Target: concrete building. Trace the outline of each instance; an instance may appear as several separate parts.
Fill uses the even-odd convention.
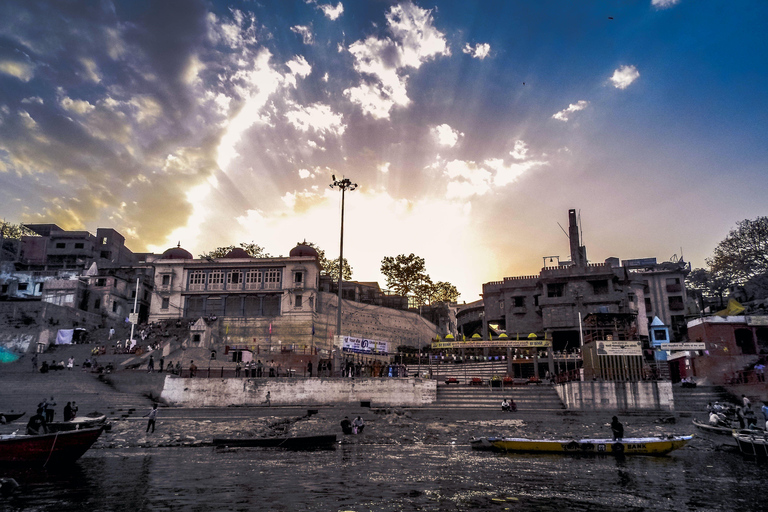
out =
[[[87,231],[67,231],[54,224],[26,224],[25,227],[40,236],[22,236],[21,247],[17,267],[22,270],[88,269],[94,261],[102,268],[110,266],[126,266],[136,263],[136,256],[125,245],[125,238],[116,230],[109,228],[98,228],[95,236]]]
[[[320,268],[315,250],[307,245],[300,245],[291,250],[288,257],[252,258],[238,247],[220,259],[196,259],[181,247],[171,248],[151,263],[154,269],[154,281],[149,318],[151,322],[175,320],[196,323],[197,338],[188,340],[189,346],[206,347],[216,351],[247,350],[253,353],[278,353],[307,352],[327,357],[335,348],[337,296],[321,290]],[[389,343],[389,351],[395,351],[399,345],[424,346],[439,333],[437,327],[414,313],[386,308],[370,303],[343,300],[343,335],[368,338]],[[343,286],[356,299],[361,290],[368,291],[372,286]],[[199,318],[204,318],[205,325],[199,323]]]
[[[580,244],[579,228],[575,210],[569,210],[570,261],[560,261],[557,256],[546,257],[544,261],[559,264],[543,267],[538,275],[508,277],[500,281],[485,283],[483,287],[483,331],[487,333],[487,324],[497,324],[511,338],[518,335],[522,337],[531,333],[551,339],[555,351],[572,350],[580,346],[579,321],[589,314],[630,314],[636,318],[634,336],[647,341],[649,324],[656,315],[673,327],[673,336],[681,337],[685,330],[685,296],[684,279],[691,266],[683,261],[657,264],[655,259],[627,260],[621,266],[617,258],[607,258],[603,263],[588,263],[585,247]],[[650,305],[652,312],[645,309]]]

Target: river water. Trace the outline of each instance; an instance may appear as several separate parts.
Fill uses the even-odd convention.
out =
[[[0,471],[3,476],[13,476],[21,486],[12,496],[0,499],[0,511],[217,511],[221,510],[264,511],[497,511],[510,510],[563,511],[677,511],[766,510],[764,490],[768,467],[743,460],[737,452],[684,448],[664,457],[579,457],[551,455],[511,455],[472,450],[465,445],[374,445],[342,444],[331,450],[300,452],[252,448],[225,449],[209,447],[188,447],[112,450],[91,450],[72,467],[62,471]]]

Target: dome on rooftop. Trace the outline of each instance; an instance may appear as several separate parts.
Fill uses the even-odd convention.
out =
[[[318,252],[312,247],[308,245],[304,244],[299,244],[289,252],[289,257],[313,257],[318,259]]]
[[[236,247],[229,251],[223,258],[235,259],[250,258],[252,257],[242,248]]]
[[[191,253],[180,247],[180,243],[176,247],[172,247],[167,250],[162,254],[161,259],[194,259]]]

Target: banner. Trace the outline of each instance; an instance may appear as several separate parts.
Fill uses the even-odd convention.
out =
[[[600,355],[625,356],[642,356],[642,352],[641,341],[597,341],[597,354]]]
[[[681,350],[682,351],[687,351],[706,350],[706,343],[702,342],[688,342],[686,343],[663,343],[657,346],[660,350],[671,351]]]
[[[436,350],[460,348],[492,348],[496,347],[521,348],[547,348],[551,346],[550,340],[538,340],[530,339],[528,340],[496,340],[490,341],[486,340],[468,341],[449,341],[435,342],[431,343],[431,348]]]
[[[57,331],[56,341],[55,344],[57,345],[68,344],[72,344],[74,329],[61,329]]]
[[[344,336],[342,343],[342,351],[365,354],[379,354],[384,355],[388,354],[387,342],[372,340],[363,338],[359,338]]]

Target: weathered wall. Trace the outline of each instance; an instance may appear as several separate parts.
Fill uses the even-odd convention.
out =
[[[269,391],[272,405],[312,405],[369,401],[375,406],[401,406],[418,407],[436,401],[436,381],[416,378],[390,379],[334,379],[312,378],[278,379],[253,379],[231,378],[226,379],[180,378],[167,376],[165,380],[161,398],[169,403],[189,407],[224,406],[252,406],[262,404]]]
[[[576,410],[651,410],[674,411],[674,402],[671,383],[663,381],[646,382],[642,381],[636,382],[575,381],[562,384],[556,386],[557,392],[566,408]]]

